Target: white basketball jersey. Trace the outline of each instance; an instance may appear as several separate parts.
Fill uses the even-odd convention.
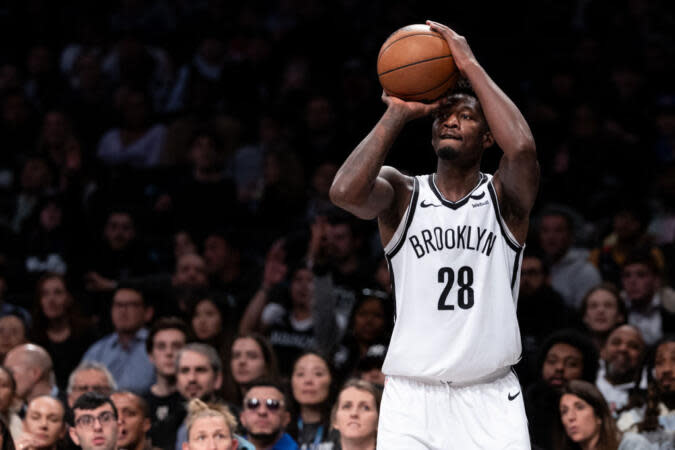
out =
[[[468,383],[488,377],[515,364],[521,356],[521,343],[516,311],[522,253],[523,248],[511,234],[501,216],[492,177],[481,173],[479,184],[466,196],[455,203],[445,199],[436,185],[434,175],[416,176],[411,202],[393,237],[384,250],[389,264],[396,304],[396,320],[383,371],[387,375],[406,376],[457,383]]]

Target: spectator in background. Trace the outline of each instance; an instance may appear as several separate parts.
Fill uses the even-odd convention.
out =
[[[301,448],[311,448],[329,440],[330,428],[330,412],[334,400],[336,383],[327,361],[317,353],[307,352],[295,361],[291,377],[292,403],[288,408],[291,412],[291,421],[288,431]]]
[[[265,378],[275,380],[279,377],[276,355],[269,341],[262,335],[255,333],[238,335],[234,341],[231,348],[229,364],[229,370],[225,374],[224,382],[226,399],[236,405],[241,404],[246,390],[250,383],[259,378]]]
[[[192,304],[189,310],[190,326],[191,332],[196,341],[210,345],[218,351],[222,361],[226,361],[230,360],[229,353],[233,340],[233,336],[236,331],[236,323],[233,319],[233,314],[225,299],[218,298],[215,294],[204,297],[202,297]]]
[[[347,381],[342,387],[331,413],[332,425],[340,434],[340,447],[330,447],[344,450],[375,450],[381,397],[381,389],[366,381],[353,379]]]
[[[112,450],[116,448],[118,429],[118,411],[110,398],[91,391],[81,396],[72,407],[71,421],[69,425],[69,434],[74,443],[84,450]]]
[[[296,442],[285,431],[291,420],[285,393],[278,384],[265,380],[260,380],[251,384],[245,396],[240,417],[241,423],[246,431],[245,437],[255,446],[256,450],[270,449],[283,450],[295,450],[299,448]]]
[[[119,415],[118,422],[117,449],[134,450],[145,450],[150,448],[150,443],[146,437],[146,434],[151,426],[151,421],[149,415],[148,406],[142,397],[128,391],[119,391],[112,394],[110,398],[115,405]]]
[[[27,342],[27,327],[21,316],[13,313],[0,316],[0,360],[4,359],[10,350],[22,344]]]
[[[182,395],[176,390],[177,357],[181,349],[185,346],[188,335],[187,325],[180,319],[171,317],[157,319],[153,325],[146,341],[146,349],[150,360],[155,368],[157,380],[151,387],[145,398],[148,404],[149,411],[148,416],[151,422],[150,436],[153,446],[164,448],[169,448],[174,445],[176,431],[182,422],[184,412]]]
[[[651,238],[645,233],[650,219],[650,214],[647,206],[639,200],[624,199],[613,217],[612,226],[612,231],[609,236],[605,237],[601,247],[595,249],[591,252],[590,259],[594,265],[598,267],[604,280],[619,284],[621,277],[622,269],[630,255],[636,252],[649,253],[660,273],[662,273],[665,265],[664,256],[660,249],[652,243]]]
[[[48,353],[42,347],[29,343],[14,348],[5,357],[4,364],[11,372],[16,382],[16,391],[15,396],[22,401],[24,405],[34,398],[41,395],[49,395],[55,398],[59,393],[58,388],[55,384],[52,361]]]
[[[233,450],[238,448],[238,442],[234,435],[237,424],[236,420],[229,410],[225,407],[221,405],[214,405],[210,406],[198,399],[192,399],[188,405],[188,416],[186,421],[187,437],[187,442],[182,446],[182,450],[202,450],[204,447],[219,450]]]
[[[552,438],[553,431],[559,419],[556,407],[560,397],[560,392],[569,381],[579,379],[593,383],[595,380],[598,368],[598,354],[592,343],[586,336],[575,330],[565,329],[552,333],[541,346],[538,361],[538,380],[528,387],[524,394],[525,406],[528,419],[532,443],[544,448],[551,448],[553,443]]]
[[[608,337],[600,354],[602,363],[596,379],[595,383],[609,405],[610,411],[614,414],[625,406],[629,399],[629,395],[638,395],[643,394],[647,387],[646,373],[643,374],[643,365],[646,353],[646,346],[639,330],[632,325],[622,325],[612,331]]]
[[[54,274],[46,274],[37,282],[36,293],[36,299],[33,310],[34,324],[31,335],[31,340],[45,348],[52,357],[57,384],[61,390],[66,388],[68,377],[72,371],[78,364],[86,350],[96,339],[90,322],[80,314],[78,306],[69,290],[62,275]]]
[[[123,208],[112,208],[108,214],[103,228],[102,241],[94,245],[89,261],[86,266],[86,289],[95,292],[108,292],[114,290],[119,282],[123,282],[130,278],[145,275],[152,269],[146,253],[137,237],[137,225],[135,219],[130,210]]]
[[[651,255],[639,251],[628,256],[622,269],[621,282],[624,296],[627,301],[628,313],[627,322],[639,328],[647,345],[652,345],[665,334],[675,332],[675,291],[667,286],[661,286],[660,273],[657,264]]]
[[[71,409],[79,397],[88,392],[94,392],[103,396],[108,396],[117,389],[117,384],[113,376],[104,365],[95,362],[87,361],[77,366],[69,376],[67,392],[67,404]]]
[[[43,395],[34,398],[28,403],[23,425],[24,431],[20,438],[16,442],[16,446],[20,449],[36,449],[55,450],[61,448],[62,441],[66,433],[65,415],[66,411],[64,406],[59,400],[52,397]]]
[[[538,226],[538,241],[550,268],[551,284],[554,290],[561,294],[567,306],[574,310],[578,310],[584,295],[593,287],[602,281],[599,271],[588,260],[588,251],[572,247],[574,225],[572,217],[562,209],[547,209],[540,215]]]
[[[580,380],[573,380],[563,388],[563,392],[559,402],[559,408],[560,420],[557,424],[555,438],[555,449],[560,450],[576,448],[582,448],[591,450],[612,449],[624,449],[647,450],[652,448],[646,439],[638,435],[631,433],[622,435],[618,431],[608,407],[601,394],[593,384]]]
[[[551,287],[549,268],[542,255],[526,251],[522,259],[521,268],[520,286],[517,309],[517,313],[523,345],[523,356],[517,367],[519,378],[524,385],[530,384],[539,347],[543,341],[551,332],[576,325],[576,312],[567,306],[558,292]]]
[[[210,285],[214,290],[231,295],[235,301],[234,311],[236,319],[240,318],[249,300],[253,295],[257,287],[259,272],[255,264],[242,253],[243,236],[239,236],[232,232],[220,231],[211,231],[204,240],[203,255],[206,265],[206,269],[209,276]]]
[[[580,314],[583,323],[598,351],[602,349],[610,332],[619,325],[626,322],[628,313],[626,305],[620,294],[619,290],[612,283],[602,283],[589,291],[582,301],[580,309]]]
[[[197,399],[207,402],[215,402],[219,397],[218,391],[221,389],[223,377],[222,372],[222,362],[215,349],[206,344],[196,343],[190,343],[181,349],[177,358],[177,389],[185,401]],[[183,443],[187,441],[187,430],[186,425],[184,421],[176,433],[175,450],[181,450]],[[185,418],[185,411],[181,414]]]
[[[114,332],[94,343],[83,356],[82,361],[95,361],[104,364],[113,375],[119,387],[142,395],[148,392],[155,379],[154,368],[149,359],[145,349],[145,342],[148,336],[148,331],[145,326],[153,317],[153,307],[147,304],[141,292],[127,288],[120,288],[114,293],[111,309],[111,315],[114,328]]]
[[[18,439],[21,435],[23,426],[21,420],[13,407],[13,401],[15,397],[16,389],[16,383],[10,370],[4,366],[0,365],[0,426],[6,426],[13,439]]]
[[[618,428],[622,431],[631,431],[638,432],[646,437],[652,443],[659,444],[664,448],[675,439],[675,336],[667,335],[655,347],[648,362],[648,372],[651,376],[646,397],[633,397],[617,420]]]
[[[123,87],[118,91],[121,120],[120,128],[112,128],[105,133],[98,144],[97,153],[98,158],[107,166],[128,165],[134,168],[141,169],[153,168],[159,166],[162,161],[166,132],[166,127],[158,123],[152,123],[152,104],[146,92],[140,89],[129,87]]]

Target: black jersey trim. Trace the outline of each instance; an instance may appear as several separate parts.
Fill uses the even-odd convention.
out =
[[[522,249],[523,248],[521,248],[516,251],[513,269],[511,284],[511,289],[513,290],[516,282],[520,267],[520,256]]]
[[[393,302],[393,315],[394,315],[393,319],[395,323],[397,317],[396,300],[396,288],[394,272],[392,263],[390,255],[385,255],[385,259],[387,263],[390,276],[392,292],[391,299]]]
[[[414,184],[413,193],[411,199],[404,229],[398,241],[392,250],[388,253],[388,257],[393,258],[396,254],[401,248],[405,242],[408,230],[412,222],[413,218],[416,208],[419,195],[419,184],[416,177],[412,179],[414,180]]]
[[[476,186],[465,196],[461,199],[456,202],[451,201],[446,199],[442,194],[435,183],[434,174],[428,175],[428,183],[432,191],[441,202],[445,206],[455,210],[461,207],[467,203],[471,198],[475,191],[481,186],[487,182],[488,177],[484,173],[480,172],[480,177],[478,182]]]
[[[495,189],[491,181],[488,185],[488,190],[490,194],[495,212],[497,217],[499,226],[502,234],[510,248],[518,253],[522,250],[522,246],[518,243],[514,242],[507,232],[507,228],[502,217],[499,207],[498,200]]]

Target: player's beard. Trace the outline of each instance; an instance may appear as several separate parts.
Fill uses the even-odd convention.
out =
[[[439,158],[448,161],[453,161],[459,158],[459,152],[453,148],[449,146],[445,146],[445,147],[440,148],[437,153]]]

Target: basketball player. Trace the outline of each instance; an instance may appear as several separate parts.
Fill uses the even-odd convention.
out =
[[[474,93],[454,93],[444,100],[431,104],[404,101],[382,94],[387,110],[371,132],[353,151],[338,171],[331,189],[331,198],[337,205],[364,219],[378,218],[379,229],[391,273],[396,302],[397,317],[383,371],[387,376],[382,405],[377,442],[378,449],[413,449],[530,448],[527,425],[519,382],[511,370],[521,354],[521,344],[516,316],[516,303],[522,254],[532,208],[538,188],[539,170],[532,134],[520,111],[479,65],[464,37],[437,22],[426,22],[446,39],[458,68],[473,88]],[[432,114],[434,118],[431,143],[438,157],[435,174],[411,177],[383,164],[392,143],[408,121]],[[496,142],[504,152],[497,172],[492,176],[480,172],[482,153]]]

